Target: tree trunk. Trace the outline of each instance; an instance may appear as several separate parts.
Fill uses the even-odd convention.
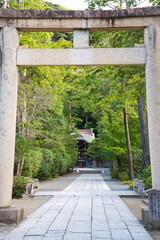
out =
[[[118,155],[116,158],[117,160],[118,168],[121,168],[122,164],[121,166],[121,161]]]
[[[112,162],[113,164],[113,169],[115,172],[116,169],[116,165],[114,161]]]
[[[88,114],[86,114],[86,125],[88,122]]]
[[[121,168],[122,166],[121,161],[119,157],[120,156],[116,156],[118,168]],[[110,114],[108,114],[109,122],[112,126],[112,118]],[[111,132],[112,134],[114,133],[112,132]],[[115,144],[114,142],[115,146],[117,145]],[[115,167],[116,169],[116,164]]]
[[[8,1],[6,0],[4,0],[3,7],[3,8],[7,8],[8,6]]]
[[[30,137],[30,124],[31,120],[29,120],[27,121],[26,134],[29,139]]]
[[[20,168],[19,175],[20,176],[21,176],[23,168],[25,157],[23,157]]]
[[[69,130],[71,133],[71,102],[69,102],[69,115],[68,119],[69,123],[68,124]]]
[[[151,165],[150,164],[150,158],[149,145],[148,136],[147,119],[145,107],[145,99],[143,97],[139,97],[137,101],[138,107],[138,111],[140,126],[140,130],[142,146],[144,161],[145,166]]]
[[[22,106],[22,137],[25,137],[26,135],[26,130],[25,123],[27,122],[27,118],[26,103],[26,95],[24,92],[24,94],[23,97],[24,95]]]
[[[24,156],[21,163],[20,160],[18,161],[17,172],[17,177],[20,177],[22,173],[24,162],[25,158]]]
[[[21,128],[21,124],[19,124],[21,121],[20,113],[19,108],[19,106],[17,106],[17,118],[18,130],[18,134],[21,135],[21,130],[22,132]]]
[[[17,177],[19,177],[20,169],[20,160],[18,161],[17,172]]]
[[[125,132],[126,140],[128,155],[129,161],[129,174],[130,180],[133,180],[134,179],[133,164],[131,149],[130,137],[129,133],[128,120],[126,109],[124,107],[123,111],[124,119]]]

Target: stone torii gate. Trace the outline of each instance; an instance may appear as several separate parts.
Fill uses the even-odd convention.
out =
[[[15,140],[16,113],[17,103],[18,66],[72,66],[76,65],[83,66],[131,65],[145,65],[146,71],[147,103],[148,109],[149,137],[153,187],[160,191],[160,7],[153,7],[151,8],[146,8],[119,10],[91,11],[42,11],[14,10],[0,9],[0,22],[1,34],[0,41],[1,51],[0,58],[1,62],[0,71],[0,208],[5,208],[10,206],[11,202]],[[115,30],[144,30],[145,34],[145,46],[137,48],[108,48],[99,49],[89,48],[89,32],[98,31],[112,31]],[[74,32],[74,49],[27,49],[19,48],[19,35],[18,31],[39,32]]]

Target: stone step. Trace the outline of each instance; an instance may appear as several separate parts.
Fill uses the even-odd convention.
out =
[[[82,174],[102,174],[102,170],[79,170],[79,173]]]

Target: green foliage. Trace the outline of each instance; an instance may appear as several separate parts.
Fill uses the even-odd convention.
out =
[[[2,8],[4,3],[4,0],[0,0],[0,8]]]
[[[26,191],[26,186],[29,179],[30,178],[24,177],[18,177],[14,176],[13,179],[13,187],[12,198],[17,198],[15,199],[21,198]]]
[[[141,0],[131,0],[127,1],[123,0],[86,0],[84,1],[88,3],[89,10],[90,8],[91,10],[98,9],[102,9],[107,6],[108,7],[112,9],[116,9],[129,8],[138,6],[141,2],[142,3],[144,2]]]
[[[42,161],[41,166],[38,172],[37,176],[39,180],[47,180],[51,178],[52,180],[51,174],[50,167],[49,163],[46,163]]]
[[[131,180],[127,181],[122,181],[121,184],[124,185],[130,185],[127,187],[131,190],[133,190],[133,181],[129,181]]]
[[[63,154],[65,155],[61,155],[59,158],[59,173],[60,175],[64,173],[69,169],[71,162],[71,158],[69,154],[65,153]]]
[[[32,141],[31,139],[21,137],[19,134],[16,134],[16,138],[15,153],[15,159],[14,170],[16,174],[18,163],[19,161],[23,161],[21,160],[28,154],[31,149]]]
[[[160,5],[160,1],[158,0],[149,0],[149,3],[153,4],[151,5],[154,6],[159,6]]]
[[[121,182],[126,181],[130,180],[129,179],[129,174],[126,172],[122,172],[120,173],[119,173],[118,177]]]
[[[17,138],[16,145],[16,154],[15,171],[19,160],[25,159],[23,167],[22,174],[24,176],[36,177],[42,179],[52,178],[67,171],[67,169],[73,166],[77,160],[76,141],[70,136],[70,132],[68,130],[68,121],[64,109],[66,93],[70,87],[70,84],[64,82],[69,73],[71,78],[75,76],[75,72],[71,69],[55,67],[20,67],[19,69],[21,81],[19,85],[18,94]],[[20,34],[20,45],[28,45],[29,48],[42,48],[46,49],[51,48],[68,48],[72,47],[72,34],[68,33],[54,33],[27,33],[24,32]],[[20,4],[16,1],[10,1],[10,8],[30,9],[65,10],[58,5],[54,5],[48,2],[44,2],[40,0],[32,1],[25,0],[24,4]]]
[[[145,188],[147,189],[151,189],[152,187],[152,177],[150,176],[146,179],[145,184]]]
[[[67,155],[69,155],[70,156],[69,159],[70,159],[68,163],[68,169],[73,167],[75,164],[77,160],[77,155],[78,155],[76,147],[77,143],[74,136],[68,135],[66,139],[65,137],[65,147],[66,153],[67,153],[66,157],[68,158],[68,156]]]
[[[152,188],[152,184],[151,173],[151,166],[147,166],[149,167],[145,167],[142,172],[143,173],[139,173],[136,178],[140,180],[143,180],[144,181],[145,189],[149,189]]]
[[[52,4],[51,2],[45,1],[44,4],[45,2],[45,6],[46,10],[67,10],[67,9],[57,4]]]
[[[76,132],[76,128],[94,128],[97,139],[91,143],[87,153],[91,158],[101,162],[107,160],[121,161],[121,168],[111,172],[111,175],[116,178],[127,179],[128,165],[128,159],[125,134],[123,111],[124,107],[127,112],[135,173],[140,173],[144,166],[143,159],[140,135],[137,102],[139,96],[145,96],[145,80],[144,67],[140,66],[117,67],[113,66],[109,67],[23,67],[19,67],[20,79],[18,94],[17,132],[16,143],[16,148],[15,165],[24,158],[24,164],[22,172],[24,176],[36,177],[42,179],[51,178],[65,173],[69,168],[73,167],[77,159],[76,142],[69,132]],[[113,32],[95,32],[90,34],[90,45],[96,48],[109,48],[134,47],[135,43],[143,43],[143,31],[115,31]],[[28,45],[29,49],[38,48],[48,49],[61,48],[72,48],[73,37],[73,33],[40,33],[24,32],[20,34],[20,45]],[[10,8],[17,9],[63,10],[64,8],[54,4],[40,0],[26,0],[21,2],[13,0],[10,3]],[[120,2],[116,0],[112,1],[92,1],[88,0],[89,8],[103,8],[104,6],[114,4],[114,8],[122,8],[125,4],[128,6],[135,6],[139,1]]]
[[[14,0],[10,0],[9,3],[9,8],[12,9],[20,9],[35,10],[45,10],[45,3],[41,0],[26,0],[22,1]]]
[[[40,150],[31,150],[25,158],[24,167],[22,172],[23,174],[23,176],[28,176],[32,178],[36,177],[41,165],[42,161],[42,154]]]
[[[37,176],[39,179],[40,180],[44,180],[52,177],[52,169],[54,168],[53,155],[52,151],[47,149],[43,149],[42,154],[42,159],[41,166],[37,174]]]
[[[129,185],[129,189],[132,190],[133,190],[133,183],[132,181]]]
[[[128,180],[124,181],[122,181],[121,184],[124,185],[128,184],[128,185],[132,183],[132,181]]]
[[[115,170],[111,170],[111,177],[117,179],[119,179],[119,169],[118,168]]]
[[[98,162],[102,162],[107,160],[108,155],[106,150],[104,149],[103,148],[102,144],[101,139],[96,138],[96,139],[91,142],[89,146],[89,149],[87,151],[87,155],[91,158],[97,161]]]
[[[122,169],[116,168],[114,171],[112,168],[111,173],[111,177],[119,180],[124,183],[124,182],[128,182],[126,183],[127,185],[129,181],[130,183],[129,179],[129,175],[128,170],[126,173],[123,169],[122,167]]]

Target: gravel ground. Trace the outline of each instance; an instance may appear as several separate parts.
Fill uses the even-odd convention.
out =
[[[104,174],[102,176],[103,178],[106,182],[109,187],[112,191],[131,191],[128,189],[128,185],[122,185],[120,181],[114,179],[110,179],[109,177]]]
[[[142,206],[147,206],[142,202],[143,198],[139,198],[133,197],[135,198],[129,197],[130,198],[124,197],[122,198],[121,198],[131,211],[136,218],[141,222],[142,222],[142,218],[141,211]],[[131,191],[128,189],[128,185],[122,185],[120,181],[114,179],[110,179],[109,173],[106,174],[108,175],[104,174],[102,175],[104,179],[105,180],[112,191]],[[154,240],[160,240],[160,231],[151,231],[147,230],[147,231]],[[143,239],[141,240],[146,240],[144,239]]]
[[[142,198],[121,198],[131,211],[137,219],[141,222],[142,222],[142,218],[141,211],[142,206],[147,206],[142,202]],[[147,231],[154,240],[160,240],[160,231],[151,231],[147,230]],[[144,240],[146,239],[141,239]]]
[[[56,178],[52,181],[53,180],[45,181],[41,181],[40,184],[39,190],[42,191],[61,191],[63,190],[79,176],[80,176],[80,174],[76,174],[72,173],[73,174],[69,174],[58,178]]]

